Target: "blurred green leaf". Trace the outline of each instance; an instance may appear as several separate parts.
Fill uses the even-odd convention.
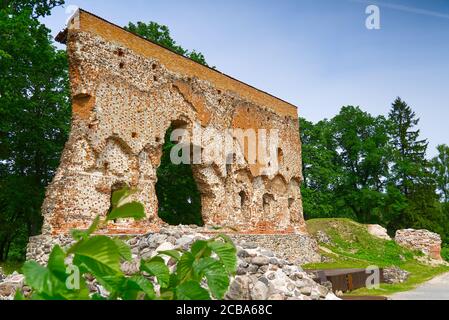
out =
[[[237,271],[237,265],[236,248],[232,243],[228,242],[213,241],[208,243],[208,247],[215,253],[216,253],[228,273],[233,274]]]
[[[138,202],[131,202],[123,205],[119,207],[113,209],[109,214],[107,218],[107,220],[113,220],[127,218],[133,218],[137,220],[142,219],[146,217],[144,210],[144,208],[142,204]]]
[[[122,240],[118,239],[113,239],[113,240],[117,247],[119,253],[122,258],[126,261],[131,261],[132,259],[132,255],[130,247],[124,242]]]
[[[165,262],[161,257],[157,256],[148,261],[142,261],[141,264],[141,271],[144,271],[151,275],[156,277],[158,282],[161,287],[167,287],[169,284],[170,277],[170,273],[168,268],[165,263]]]
[[[189,281],[179,285],[176,289],[176,296],[177,300],[210,300],[210,296],[207,290],[201,287],[199,283],[194,281]]]

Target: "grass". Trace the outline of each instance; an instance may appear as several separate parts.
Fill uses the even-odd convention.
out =
[[[5,263],[0,263],[0,267],[6,275],[9,275],[16,271],[20,273],[20,269],[22,268],[23,262],[3,262]]]
[[[388,241],[374,237],[368,233],[366,226],[357,223],[349,219],[314,219],[307,221],[308,230],[311,234],[315,234],[320,230],[324,232],[330,237],[331,244],[320,244],[322,250],[322,254],[330,260],[330,262],[309,264],[302,267],[306,269],[360,268],[365,268],[369,266],[376,266],[380,267],[397,266],[411,273],[409,278],[406,282],[399,284],[381,284],[380,289],[368,289],[364,288],[353,291],[349,295],[390,295],[397,292],[408,291],[442,273],[449,272],[449,267],[445,266],[432,267],[422,263],[417,260],[423,253],[402,248],[393,241]]]

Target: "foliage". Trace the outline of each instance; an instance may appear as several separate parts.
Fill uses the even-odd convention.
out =
[[[229,237],[221,235],[209,240],[199,240],[194,243],[189,251],[178,250],[162,251],[150,259],[140,261],[140,271],[130,276],[124,275],[120,267],[122,261],[131,261],[131,250],[125,242],[102,235],[92,235],[99,226],[111,220],[127,218],[141,219],[145,217],[143,207],[127,206],[127,199],[130,193],[129,188],[114,192],[111,212],[103,222],[98,216],[89,229],[72,231],[72,236],[77,242],[65,251],[59,246],[54,247],[50,255],[47,268],[33,261],[27,261],[21,269],[26,278],[26,284],[32,288],[31,299],[58,300],[101,300],[105,299],[116,300],[152,300],[156,299],[169,300],[197,300],[222,299],[229,288],[230,276],[235,273],[237,264],[236,249]],[[106,298],[96,294],[91,296],[85,279],[88,275],[96,279],[109,293]],[[160,289],[156,290],[151,279],[156,281]],[[25,299],[18,292],[15,299]],[[168,264],[176,267],[171,271]]]
[[[0,5],[0,9],[4,9],[9,8],[13,10],[14,12],[19,13],[28,10],[31,12],[33,18],[43,17],[49,15],[53,8],[64,4],[66,0],[1,0]]]
[[[435,176],[438,188],[441,194],[441,197],[444,203],[449,203],[449,146],[445,145],[439,145],[437,148],[439,155],[432,159],[432,169]]]
[[[166,222],[173,225],[181,224],[186,225],[196,225],[203,226],[203,222],[201,212],[201,196],[194,178],[191,165],[187,164],[174,165],[170,159],[170,154],[175,144],[169,139],[174,128],[169,128],[166,133],[165,138],[165,142],[163,146],[163,153],[160,166],[157,170],[157,176],[156,193],[159,204],[159,217]]]
[[[445,261],[449,262],[449,246],[446,245],[441,248],[441,256]]]
[[[314,218],[317,214],[322,217],[332,217],[335,213],[333,204],[336,200],[335,189],[342,174],[337,162],[338,155],[336,149],[332,136],[333,132],[329,120],[324,120],[314,124],[302,118],[300,119],[301,131],[300,129],[302,145],[303,169],[304,181],[302,187],[304,211],[306,218]]]
[[[390,183],[397,187],[405,197],[408,205],[404,210],[393,219],[389,220],[388,229],[413,228],[425,228],[441,234],[443,238],[447,238],[446,229],[442,226],[447,225],[447,218],[442,213],[438,197],[436,193],[436,186],[435,177],[431,172],[430,162],[425,158],[428,144],[427,140],[420,140],[420,131],[414,128],[419,124],[419,120],[409,106],[398,97],[394,102],[389,115],[391,144],[393,149],[392,156],[392,166],[390,178]]]
[[[0,270],[6,275],[10,275],[15,272],[20,272],[21,269],[23,265],[23,260],[22,262],[12,261],[6,261],[8,262],[0,263]]]
[[[387,120],[382,116],[374,117],[357,107],[349,106],[342,108],[339,114],[331,120],[322,120],[315,125],[302,119],[301,136],[303,143],[303,169],[305,182],[302,188],[305,214],[307,218],[320,217],[330,217],[335,216],[352,218],[363,222],[380,220],[387,197],[384,192],[386,188],[385,179],[388,173],[388,151]]]
[[[208,67],[208,65],[203,54],[194,50],[190,51],[178,45],[175,41],[171,36],[169,28],[165,25],[161,25],[155,22],[144,23],[139,21],[135,24],[131,22],[124,28],[127,30],[141,36],[166,48],[195,61]]]
[[[59,162],[60,155],[68,136],[70,117],[68,86],[67,58],[65,52],[56,50],[51,42],[49,30],[30,14],[30,10],[13,11],[9,8],[0,10],[0,220],[0,261],[8,259],[23,259],[25,245],[29,236],[35,235],[40,232],[42,220],[40,213],[40,207],[44,198],[45,186],[50,182]],[[25,2],[21,1],[17,8],[32,3],[38,13],[51,7],[41,7],[42,2],[32,1]]]
[[[381,284],[379,289],[359,289],[349,294],[354,295],[387,295],[402,291],[407,291],[424,282],[429,280],[439,274],[444,273],[449,271],[449,267],[445,266],[432,267],[423,264],[416,259],[423,254],[399,246],[393,241],[389,241],[377,238],[369,234],[365,225],[362,225],[348,219],[313,219],[307,221],[307,228],[312,235],[316,235],[318,231],[325,232],[330,239],[331,244],[320,243],[320,246],[326,250],[321,252],[330,262],[310,264],[302,267],[306,269],[362,268],[366,268],[369,266],[387,267],[392,266],[397,266],[404,270],[410,272],[410,276],[406,282],[398,284]]]
[[[305,218],[343,217],[350,218],[362,223],[376,223],[384,225],[392,232],[402,228],[425,228],[441,234],[444,240],[448,239],[449,233],[446,227],[449,222],[444,204],[440,203],[436,189],[438,189],[444,201],[449,179],[447,147],[439,146],[440,155],[431,161],[426,160],[427,141],[420,139],[419,121],[412,109],[398,97],[394,102],[388,117],[379,116],[375,117],[357,107],[349,106],[342,107],[340,113],[330,120],[324,120],[314,124],[300,118],[303,149],[303,168],[304,182],[302,186]]]
[[[384,198],[382,191],[384,187],[384,178],[387,174],[388,164],[387,146],[388,138],[386,131],[386,121],[382,116],[374,117],[356,107],[342,107],[340,113],[332,120],[335,142],[338,147],[338,163],[342,169],[344,174],[336,190],[339,200],[340,210],[350,210],[357,217],[358,221],[367,222],[375,220],[377,212],[382,205]]]
[[[419,140],[420,130],[414,130],[414,127],[418,125],[419,121],[410,107],[398,97],[393,104],[389,116],[391,128],[390,127],[391,142],[393,149],[393,153],[394,161],[391,180],[398,186],[403,194],[407,196],[411,193],[414,185],[419,184],[426,174],[425,170],[428,164],[425,157],[428,144],[426,140]]]

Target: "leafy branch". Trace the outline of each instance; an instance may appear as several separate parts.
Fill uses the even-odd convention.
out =
[[[236,271],[237,262],[235,246],[227,236],[220,235],[208,240],[199,240],[193,243],[189,251],[179,249],[159,252],[150,259],[140,261],[140,271],[127,277],[121,270],[121,262],[133,260],[130,247],[121,240],[102,235],[93,235],[97,229],[112,220],[127,218],[141,219],[145,218],[144,207],[139,203],[126,201],[134,191],[126,187],[113,193],[111,200],[111,210],[104,220],[98,216],[87,230],[73,230],[71,235],[77,241],[66,250],[57,245],[52,250],[46,268],[33,261],[25,262],[22,270],[26,280],[26,284],[33,289],[29,299],[60,300],[153,300],[157,299],[168,300],[208,300],[212,298],[222,299],[229,288],[230,278]],[[93,278],[108,291],[108,295],[90,294],[85,278]],[[26,299],[19,291],[15,299]],[[168,265],[174,265],[171,271]]]

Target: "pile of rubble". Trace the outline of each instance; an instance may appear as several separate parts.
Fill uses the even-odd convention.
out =
[[[409,277],[410,276],[410,272],[404,270],[396,266],[393,266],[389,267],[383,268],[383,275],[385,283],[390,284],[396,284],[405,282]]]
[[[236,241],[238,264],[237,274],[233,278],[228,292],[225,298],[231,300],[309,300],[338,299],[328,287],[322,286],[316,282],[296,264],[279,257],[271,250],[265,249],[254,243],[242,240]],[[159,233],[154,233],[142,236],[135,236],[124,239],[132,249],[133,261],[124,263],[122,267],[123,272],[128,275],[132,274],[138,270],[140,259],[149,259],[159,251],[168,250],[179,248],[188,249],[195,240],[206,239],[212,236],[203,233],[195,232],[195,228],[181,226],[162,229]],[[0,285],[0,297],[11,299],[17,289],[23,288],[23,276],[16,274],[5,279]],[[92,293],[108,294],[94,279],[87,279],[88,285]],[[48,254],[42,252],[37,259],[39,263],[44,264],[48,258]],[[73,241],[62,237],[58,241],[59,245],[66,246]],[[46,247],[51,244],[42,244]]]
[[[24,276],[15,272],[9,276],[2,275],[0,270],[0,300],[10,300],[14,299],[15,293],[16,295],[17,290],[28,291],[26,290],[30,290],[24,286],[24,282],[25,280]]]

